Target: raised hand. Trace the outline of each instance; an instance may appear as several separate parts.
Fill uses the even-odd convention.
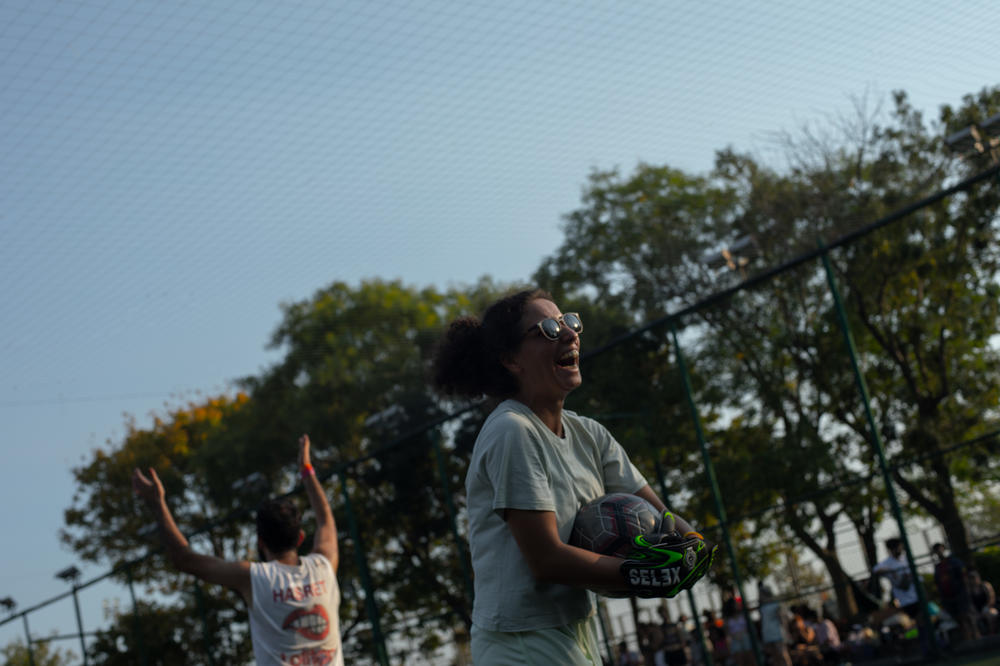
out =
[[[311,468],[310,451],[310,440],[308,434],[302,434],[298,441],[298,463],[300,470]]]
[[[165,493],[163,486],[154,468],[149,468],[150,477],[148,478],[137,468],[135,468],[132,475],[132,486],[135,493],[148,504],[152,506],[163,500]]]

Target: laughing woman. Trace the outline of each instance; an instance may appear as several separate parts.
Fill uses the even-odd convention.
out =
[[[709,569],[714,552],[685,521],[673,515],[677,532],[697,541],[697,560],[682,586],[669,590],[649,588],[646,576],[629,576],[640,568],[663,568],[679,558],[665,547],[637,548],[637,559],[624,560],[593,553],[567,544],[577,510],[585,503],[607,493],[626,492],[644,498],[660,511],[667,509],[608,431],[597,422],[562,408],[567,395],[582,383],[579,362],[583,322],[577,313],[562,313],[549,295],[540,290],[526,290],[505,297],[489,307],[480,319],[465,316],[451,323],[439,347],[434,363],[434,385],[443,394],[475,398],[485,395],[498,402],[478,434],[466,479],[470,545],[475,581],[471,656],[477,666],[496,664],[601,664],[592,618],[596,609],[590,590],[640,596],[671,596],[691,585]]]

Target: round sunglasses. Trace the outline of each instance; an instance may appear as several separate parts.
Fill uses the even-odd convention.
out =
[[[547,318],[542,320],[527,331],[525,335],[532,332],[536,327],[546,339],[553,341],[557,341],[563,332],[563,327],[579,335],[583,330],[583,326],[582,321],[578,313],[563,313],[559,318]]]

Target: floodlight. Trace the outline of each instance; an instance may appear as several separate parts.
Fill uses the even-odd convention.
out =
[[[364,422],[364,427],[368,428],[377,427],[383,427],[395,425],[400,421],[406,417],[405,409],[398,405],[393,405],[367,417]]]
[[[702,255],[701,261],[713,269],[729,268],[731,270],[741,270],[749,264],[750,259],[758,254],[758,249],[753,235],[746,235],[739,238],[720,250],[711,251]]]
[[[71,566],[56,573],[55,576],[65,581],[65,582],[74,583],[80,577],[81,573],[77,567],[71,565]]]
[[[9,597],[0,598],[0,604],[4,607],[7,612],[13,612],[17,605],[13,598]]]
[[[989,136],[1000,136],[1000,112],[988,118],[978,125],[979,129],[985,134]]]
[[[984,148],[979,130],[975,124],[970,126],[956,132],[945,138],[945,144],[952,150],[961,154],[968,154],[974,152],[980,153],[984,152]]]
[[[267,479],[261,472],[254,472],[249,475],[232,483],[231,487],[233,491],[238,492],[244,491],[248,492],[261,493],[267,489]]]

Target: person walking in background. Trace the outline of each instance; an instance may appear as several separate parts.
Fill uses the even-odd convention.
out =
[[[563,313],[547,293],[536,289],[514,293],[493,303],[480,318],[462,317],[449,324],[433,361],[433,384],[444,395],[470,398],[489,397],[496,403],[478,434],[466,478],[469,538],[475,585],[471,635],[472,659],[479,666],[514,664],[600,665],[594,622],[595,604],[589,590],[646,596],[670,596],[690,586],[708,570],[715,552],[684,520],[674,516],[677,531],[691,541],[682,551],[636,544],[644,560],[628,560],[601,555],[567,544],[575,518],[582,504],[612,492],[631,493],[646,500],[662,513],[667,509],[611,434],[597,422],[563,408],[566,397],[583,382],[579,367],[583,321],[577,313]],[[649,569],[676,569],[682,583],[672,589],[650,584]]]
[[[969,590],[967,570],[962,560],[953,554],[946,554],[945,547],[942,543],[937,543],[932,546],[932,554],[935,560],[934,579],[943,608],[958,625],[961,638],[967,640],[979,638],[976,615]]]
[[[787,646],[788,640],[786,626],[789,618],[783,607],[776,599],[770,587],[764,584],[759,584],[758,589],[760,608],[761,635],[764,652],[772,666],[791,666],[791,660]]]
[[[238,592],[247,603],[254,656],[258,666],[294,666],[302,664],[320,664],[343,666],[339,622],[340,593],[336,575],[339,557],[336,525],[327,500],[310,461],[310,443],[308,435],[301,435],[298,444],[299,472],[317,522],[311,554],[300,556],[297,550],[305,538],[298,509],[289,498],[272,499],[261,504],[256,513],[257,543],[262,562],[231,561],[195,552],[178,528],[167,505],[164,488],[155,470],[150,467],[148,478],[137,467],[132,474],[132,489],[147,505],[155,517],[167,555],[174,567],[208,582],[225,586]]]

